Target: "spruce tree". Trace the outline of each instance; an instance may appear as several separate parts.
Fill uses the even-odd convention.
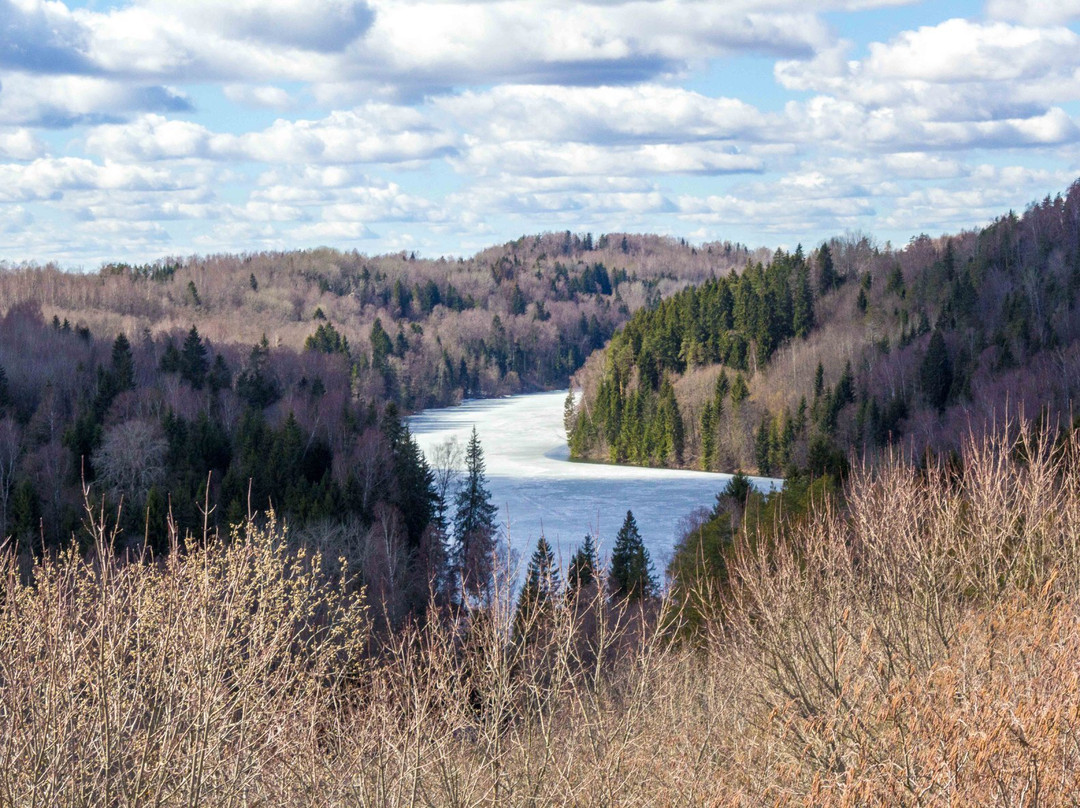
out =
[[[839,278],[835,270],[830,250],[827,244],[823,244],[819,251],[820,274],[819,281],[819,289],[821,294],[826,294],[838,285]]]
[[[635,601],[649,599],[657,593],[658,586],[648,552],[644,545],[632,512],[628,510],[625,520],[616,537],[616,541],[612,553],[609,581],[612,597],[616,600]]]
[[[577,597],[582,590],[592,585],[596,580],[598,563],[595,543],[591,534],[586,534],[582,544],[571,557],[567,575],[567,593],[572,597]]]
[[[118,392],[135,389],[134,364],[130,342],[122,332],[117,337],[113,344],[111,356],[111,370],[115,388]]]
[[[462,597],[471,596],[486,599],[489,594],[494,565],[494,554],[496,542],[495,505],[491,503],[485,475],[485,466],[482,449],[476,428],[474,426],[466,450],[466,472],[455,498],[454,533],[456,545],[453,561],[453,570],[456,585],[461,585]]]
[[[552,549],[545,537],[541,535],[528,565],[526,575],[526,580],[519,599],[517,613],[514,619],[519,636],[536,621],[538,614],[551,604],[558,595],[561,587],[558,570]]]
[[[701,417],[701,468],[707,471],[711,468],[715,452],[715,413],[713,401],[706,401]]]
[[[749,389],[745,378],[740,371],[736,377],[731,389],[731,398],[733,406],[737,406],[749,396]]]
[[[380,319],[376,318],[371,328],[370,339],[372,350],[372,367],[385,372],[387,365],[387,357],[392,354],[393,344],[390,337],[383,327]]]
[[[207,357],[207,350],[196,328],[193,324],[184,342],[180,354],[180,375],[195,389],[202,389],[205,382],[209,364]]]
[[[939,411],[943,410],[948,398],[953,379],[952,366],[944,339],[940,331],[935,330],[930,339],[919,373],[920,384],[928,402]]]

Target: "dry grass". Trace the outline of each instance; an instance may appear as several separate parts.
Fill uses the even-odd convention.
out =
[[[522,641],[503,612],[414,627],[377,644],[358,594],[323,576],[321,559],[286,550],[281,530],[248,526],[226,541],[214,538],[163,563],[119,563],[98,529],[97,554],[89,561],[69,555],[40,562],[25,586],[10,559],[0,615],[0,804],[5,806],[264,805],[1065,805],[1080,800],[1080,472],[1078,447],[1000,438],[968,446],[963,473],[918,472],[899,459],[855,475],[844,511],[826,506],[812,523],[739,554],[733,583],[700,643],[682,643],[649,626],[670,625],[678,616],[613,610],[600,599],[538,610]]]

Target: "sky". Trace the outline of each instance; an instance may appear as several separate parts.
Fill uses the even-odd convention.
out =
[[[46,263],[91,271],[105,262],[326,246],[372,254],[408,250],[425,257],[466,256],[490,245],[545,231],[662,233],[697,243],[721,240],[788,249],[847,234],[868,235],[882,245],[973,228],[1068,188],[1080,172],[1080,0],[593,0],[108,0],[0,0],[0,261]]]

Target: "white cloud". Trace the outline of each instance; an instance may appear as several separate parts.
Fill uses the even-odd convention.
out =
[[[45,155],[45,146],[40,139],[33,134],[29,129],[21,128],[4,131],[0,129],[0,159],[23,160],[31,160]]]
[[[539,85],[504,85],[485,92],[469,92],[433,101],[436,107],[446,111],[473,132],[495,140],[528,140],[604,142],[677,143],[698,140],[718,140],[758,134],[768,120],[754,106],[738,99],[709,97],[680,88],[647,84],[633,87],[566,87]]]
[[[46,127],[65,127],[77,124],[98,122],[145,110],[168,112],[183,112],[191,109],[190,101],[181,91],[163,86],[130,85],[93,76],[62,75],[38,75],[22,72],[3,74],[0,90],[0,123]]]
[[[240,159],[275,164],[310,163],[399,163],[430,159],[452,153],[457,143],[456,135],[436,128],[417,109],[370,104],[360,109],[334,112],[320,120],[278,120],[264,130],[241,134],[215,133],[200,124],[169,119],[159,115],[146,115],[130,123],[97,127],[87,135],[86,146],[91,153],[114,159],[134,161],[192,158],[224,160]]]
[[[166,171],[149,167],[112,163],[98,164],[82,158],[63,157],[59,158],[41,158],[27,164],[0,164],[0,201],[18,201],[58,199],[67,191],[101,190],[174,191],[186,186]]]
[[[763,170],[763,160],[753,155],[734,152],[726,144],[652,144],[640,146],[609,146],[581,143],[552,143],[540,141],[514,141],[503,143],[476,143],[469,148],[462,159],[453,162],[468,173],[481,176],[633,176],[647,174],[715,174],[757,172]]]
[[[287,91],[281,88],[269,85],[256,86],[245,84],[228,84],[223,87],[223,93],[227,99],[241,105],[250,107],[272,109],[280,111],[286,110],[293,106],[294,101]]]
[[[989,16],[1001,19],[1019,21],[1029,25],[1050,25],[1067,23],[1080,17],[1080,0],[987,0],[986,11]]]
[[[195,31],[209,32],[239,40],[253,40],[265,43],[325,52],[339,50],[363,35],[371,24],[373,13],[364,0],[320,0],[316,3],[300,0],[187,0],[181,3],[170,0],[140,0],[139,7],[161,17],[175,21]]]

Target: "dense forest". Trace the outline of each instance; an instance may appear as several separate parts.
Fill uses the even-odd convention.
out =
[[[425,261],[402,255],[375,258],[326,251],[166,260],[147,266],[107,265],[94,274],[63,273],[54,267],[6,267],[0,274],[0,537],[11,537],[24,559],[90,540],[83,527],[88,503],[110,515],[116,549],[161,555],[191,537],[217,533],[270,510],[289,521],[296,542],[341,553],[394,623],[425,608],[431,596],[447,601],[457,588],[482,601],[492,559],[490,513],[475,542],[476,525],[452,522],[453,515],[484,510],[478,491],[463,511],[452,484],[451,457],[435,469],[420,453],[402,420],[410,410],[469,397],[559,386],[637,309],[750,255],[741,247],[724,243],[697,248],[673,240],[636,236],[579,237],[566,233],[525,238],[462,261]],[[476,482],[482,471],[482,449],[472,452]]]
[[[96,338],[111,339],[121,332],[137,343],[148,330],[155,340],[166,334],[179,340],[193,326],[215,345],[250,346],[267,339],[270,347],[343,354],[348,363],[353,391],[358,398],[393,401],[406,410],[450,404],[469,396],[487,396],[565,386],[568,378],[635,311],[715,272],[744,264],[751,254],[740,245],[721,243],[692,247],[683,242],[658,237],[625,235],[579,236],[568,232],[523,238],[464,259],[423,260],[407,254],[372,257],[329,250],[163,259],[151,265],[107,264],[95,273],[68,273],[51,266],[5,267],[0,273],[0,313],[25,302],[40,308],[43,317],[88,328]]]
[[[1020,216],[1010,213],[981,230],[935,239],[920,234],[902,248],[879,247],[863,235],[834,239],[809,252],[777,250],[768,261],[754,261],[680,291],[637,312],[574,379],[584,396],[566,412],[573,457],[793,477],[803,472],[842,474],[851,455],[873,458],[892,445],[919,454],[955,451],[971,428],[977,433],[1008,414],[1069,419],[1080,378],[1080,321],[1075,315],[1080,289],[1080,183],[1066,193],[1033,205]]]

